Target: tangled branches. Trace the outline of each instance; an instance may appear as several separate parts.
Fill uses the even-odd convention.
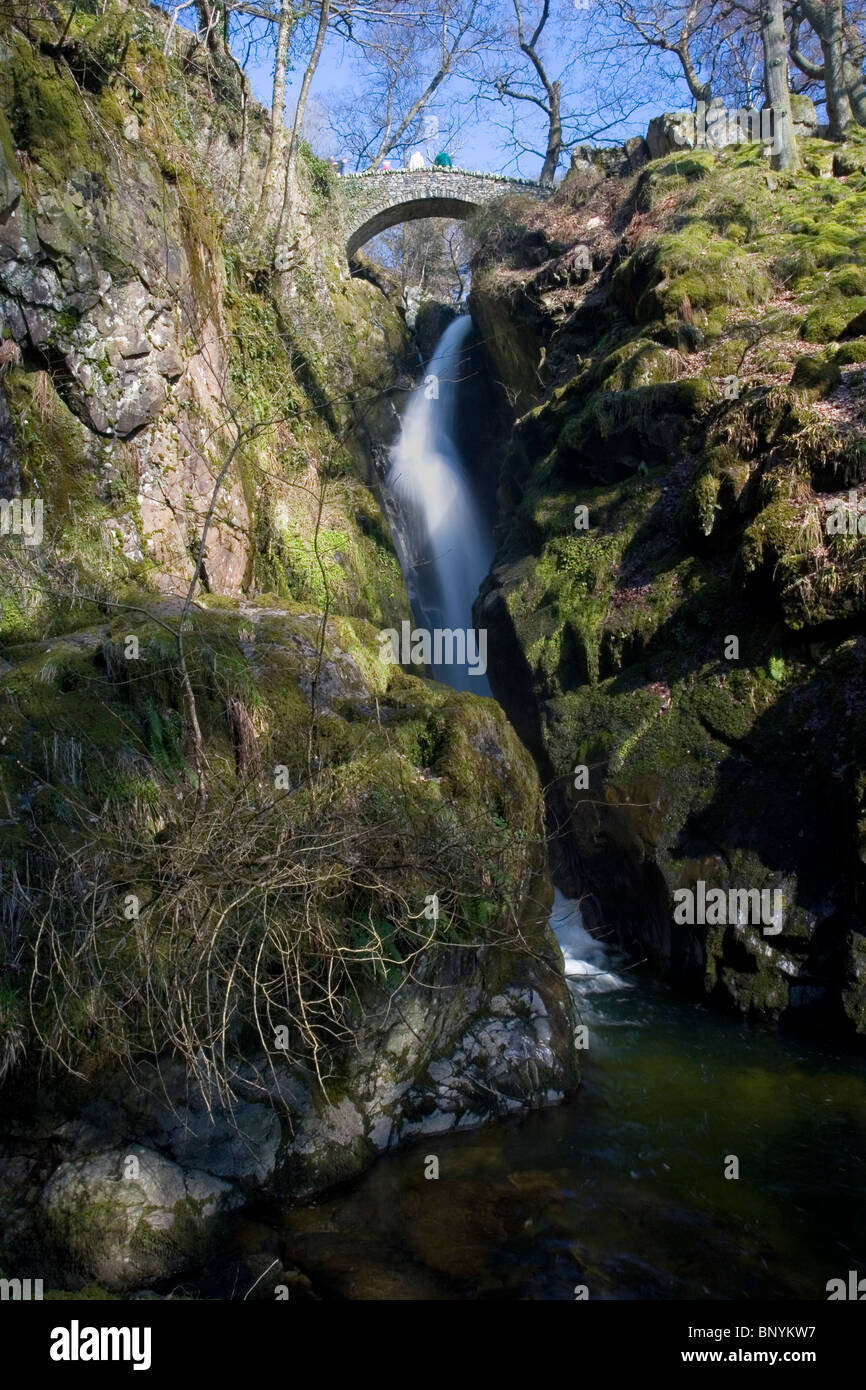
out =
[[[43,843],[31,862],[30,882],[16,891],[17,934],[29,944],[31,1024],[45,1059],[85,1076],[112,1059],[133,1069],[144,1056],[178,1055],[206,1094],[230,1111],[242,1064],[247,1085],[250,1058],[263,1055],[277,1085],[276,1066],[298,1061],[312,1070],[324,1090],[339,1046],[351,1037],[352,1022],[411,977],[418,959],[439,941],[473,943],[486,916],[482,940],[504,943],[516,935],[507,902],[509,831],[500,829],[500,890],[491,880],[490,835],[478,842],[476,826],[461,823],[453,807],[432,798],[428,807],[378,787],[349,799],[330,770],[312,782],[276,796],[258,781],[223,785],[205,808],[195,808],[190,791],[182,811],[155,834],[145,835],[133,817],[114,815],[89,832],[86,813],[78,807],[68,836]],[[489,884],[489,911],[478,918],[479,884]],[[433,889],[437,891],[437,913],[424,912]]]

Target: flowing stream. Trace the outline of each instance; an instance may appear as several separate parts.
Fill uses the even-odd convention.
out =
[[[417,1147],[387,1155],[347,1191],[310,1206],[283,1211],[280,1230],[287,1254],[303,1263],[324,1295],[365,1299],[574,1299],[576,1286],[586,1285],[591,1299],[825,1299],[828,1280],[866,1271],[864,1192],[866,1137],[866,1063],[859,1057],[748,1026],[677,998],[667,987],[636,971],[583,929],[576,904],[557,893],[552,918],[581,1019],[590,1032],[581,1091],[571,1103],[473,1133],[435,1138],[441,1179],[427,1182]],[[455,411],[471,320],[463,316],[450,325],[406,413],[402,437],[393,452],[388,484],[416,623],[469,628],[473,598],[493,556],[492,528],[486,529],[470,475],[453,442]],[[452,686],[488,694],[486,682],[447,665],[434,673]],[[739,1178],[725,1178],[726,1159],[739,1160]]]

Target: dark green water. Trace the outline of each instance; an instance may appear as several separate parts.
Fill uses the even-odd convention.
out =
[[[573,1102],[552,1110],[471,1134],[426,1140],[424,1145],[386,1156],[348,1192],[306,1208],[284,1211],[279,1228],[282,1254],[303,1265],[323,1295],[364,1299],[394,1298],[571,1300],[582,1283],[592,1299],[825,1299],[827,1280],[866,1270],[866,1065],[861,1059],[761,1031],[680,1001],[663,986],[643,978],[615,976],[573,981],[582,1017],[591,1030],[583,1088]],[[424,1178],[425,1157],[439,1157],[439,1180]],[[727,1155],[739,1158],[739,1179],[724,1178]],[[597,944],[585,952],[595,969],[600,963]]]

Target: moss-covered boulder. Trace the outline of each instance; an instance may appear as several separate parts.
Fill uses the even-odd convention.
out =
[[[83,1279],[113,1291],[128,1290],[183,1273],[201,1262],[220,1217],[241,1203],[240,1194],[209,1173],[184,1170],[155,1151],[134,1144],[123,1150],[112,1150],[62,1162],[43,1189],[35,1218],[36,1236],[46,1259],[56,1261],[67,1283]]]
[[[4,646],[2,792],[10,816],[0,832],[17,932],[17,982],[4,996],[0,1043],[10,1135],[2,1154],[5,1198],[23,1211],[7,1237],[18,1251],[35,1236],[68,1278],[115,1288],[172,1278],[200,1261],[223,1216],[253,1195],[308,1195],[352,1176],[389,1146],[553,1103],[576,1085],[572,1014],[559,951],[547,923],[551,894],[544,877],[542,799],[534,765],[495,702],[452,691],[384,663],[374,628],[358,619],[324,617],[299,605],[219,600],[194,608],[182,641],[206,757],[205,770],[195,760],[176,637],[177,606],[163,599],[143,611],[47,640]],[[45,1138],[38,1153],[27,1146],[34,1130]],[[122,1156],[137,1158],[127,1181]]]

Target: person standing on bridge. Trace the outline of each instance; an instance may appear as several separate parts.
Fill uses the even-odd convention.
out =
[[[414,151],[410,157],[408,164],[408,168],[413,171],[423,170],[426,166],[423,154],[419,151]]]
[[[436,155],[433,166],[444,169],[453,169],[453,164],[451,156],[445,151],[441,151]]]

